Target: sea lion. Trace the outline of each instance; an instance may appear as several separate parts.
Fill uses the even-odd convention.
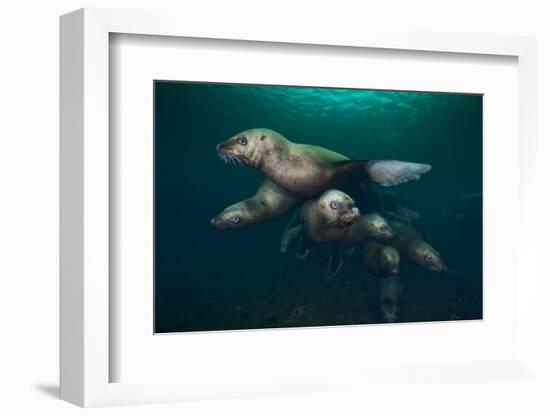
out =
[[[328,190],[322,194],[320,198],[307,201],[303,206],[300,213],[300,223],[293,227],[287,227],[281,239],[281,252],[285,253],[291,240],[300,236],[299,244],[296,256],[299,260],[305,258],[310,252],[309,248],[312,243],[321,244],[330,244],[334,250],[329,259],[327,274],[336,274],[343,265],[343,248],[359,244],[370,238],[386,239],[393,237],[393,232],[385,219],[378,214],[372,213],[361,216],[352,198],[345,193],[337,190]]]
[[[390,323],[397,322],[398,318],[398,304],[402,289],[399,275],[390,275],[379,280],[379,300],[380,308],[384,321]]]
[[[437,272],[445,272],[447,268],[439,252],[431,245],[430,245],[420,233],[410,226],[401,221],[394,220],[390,220],[389,223],[395,235],[386,242],[398,249],[401,257],[405,260],[419,265],[427,269]]]
[[[379,303],[383,318],[385,322],[396,322],[398,318],[398,301],[401,294],[401,285],[399,275],[399,268],[400,258],[398,250],[394,247],[389,245],[385,245],[373,240],[370,240],[363,244],[362,262],[365,268],[370,272],[380,276],[379,283]]]
[[[420,179],[421,175],[430,171],[431,166],[427,164],[415,163],[392,160],[351,161],[345,156],[325,148],[311,145],[294,143],[275,131],[263,128],[242,131],[217,145],[217,151],[221,159],[228,163],[233,163],[243,166],[249,166],[260,170],[277,185],[293,193],[307,197],[314,197],[331,188],[339,188],[353,180],[369,180],[384,186],[393,186],[413,180]]]
[[[255,194],[249,198],[231,205],[227,207],[213,218],[210,221],[213,226],[219,229],[237,229],[249,225],[269,220],[283,215],[289,212],[304,199],[279,187],[269,179],[265,179]]]
[[[394,247],[390,245],[385,245],[377,241],[369,240],[363,244],[362,260],[363,264],[368,271],[380,276],[396,275],[399,274],[399,265],[400,259],[398,250]]]

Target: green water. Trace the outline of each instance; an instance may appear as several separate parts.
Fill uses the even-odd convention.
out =
[[[155,323],[157,332],[167,332],[376,323],[383,322],[378,299],[379,278],[366,272],[357,256],[349,257],[340,273],[333,280],[325,281],[320,272],[325,266],[327,253],[320,248],[304,261],[295,260],[292,249],[285,257],[279,251],[280,236],[291,215],[238,230],[217,230],[208,221],[228,205],[251,196],[262,182],[262,174],[254,169],[224,164],[216,154],[216,144],[242,130],[259,127],[274,129],[292,141],[323,146],[354,159],[397,159],[432,164],[432,171],[418,181],[386,189],[376,188],[381,198],[418,212],[420,216],[413,226],[427,236],[442,255],[448,267],[447,273],[437,274],[413,265],[403,265],[400,276],[402,292],[399,302],[399,322],[480,319],[482,315],[482,214],[481,197],[464,195],[482,192],[482,96],[476,95],[356,90],[170,82],[155,82]]]

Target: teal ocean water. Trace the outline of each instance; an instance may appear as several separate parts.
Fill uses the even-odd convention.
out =
[[[156,332],[173,332],[329,325],[370,324],[384,322],[379,300],[380,277],[367,273],[357,255],[348,257],[340,273],[327,282],[320,272],[325,267],[327,253],[320,248],[303,261],[295,260],[293,247],[285,256],[278,251],[281,234],[292,214],[237,230],[219,230],[210,225],[210,219],[229,205],[253,195],[264,177],[260,172],[250,168],[224,164],[217,156],[216,145],[239,131],[259,127],[275,130],[293,141],[326,147],[354,159],[397,159],[431,164],[433,169],[420,180],[389,188],[374,187],[383,203],[415,210],[420,216],[413,224],[443,256],[449,270],[438,274],[407,263],[401,266],[398,322],[481,319],[482,313],[482,96],[460,94],[194,83],[158,81],[155,85],[155,320]]]

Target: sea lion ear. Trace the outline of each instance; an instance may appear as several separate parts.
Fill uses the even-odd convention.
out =
[[[264,135],[263,134],[260,138],[261,141],[262,139],[262,141],[267,137]]]

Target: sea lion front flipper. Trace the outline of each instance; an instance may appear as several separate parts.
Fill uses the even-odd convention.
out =
[[[289,244],[302,233],[303,226],[299,224],[290,228],[286,228],[283,233],[281,237],[280,248],[281,253],[285,254],[287,251]]]
[[[350,247],[345,250],[345,254],[348,256],[352,256],[355,252],[357,248],[357,246],[353,246],[351,247]]]
[[[337,248],[334,253],[330,254],[324,277],[326,281],[330,280],[338,274],[342,267],[344,263],[344,259],[343,252],[342,248]]]
[[[366,163],[366,172],[370,180],[382,186],[395,186],[413,180],[418,180],[422,174],[429,172],[431,169],[431,165],[427,164],[408,162],[393,160],[374,160]]]
[[[309,255],[310,251],[308,244],[305,239],[303,235],[302,236],[301,234],[296,253],[296,259],[302,260],[306,258]]]

